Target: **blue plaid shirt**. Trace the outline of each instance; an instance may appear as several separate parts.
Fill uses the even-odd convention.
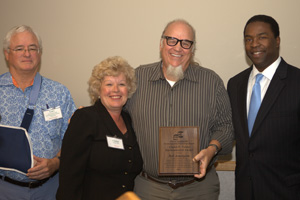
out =
[[[28,132],[30,136],[34,155],[38,157],[47,158],[53,158],[60,150],[63,137],[68,125],[68,121],[72,114],[76,109],[74,102],[69,91],[66,87],[59,83],[46,78],[42,77],[41,87],[34,111],[34,115]],[[11,74],[8,71],[7,73],[0,75],[0,111],[1,119],[0,124],[12,126],[20,126],[25,112],[28,106],[30,93],[32,89],[32,86],[26,88],[24,92],[19,88],[15,87],[13,83]],[[54,108],[59,106],[63,117],[59,119],[55,119],[51,121],[45,121],[43,111],[49,108]],[[27,176],[13,171],[0,170],[0,176],[6,176],[15,180],[26,182],[31,180]]]

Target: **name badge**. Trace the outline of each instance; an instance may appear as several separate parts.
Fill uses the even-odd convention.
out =
[[[58,107],[54,108],[50,108],[44,111],[43,112],[45,120],[46,121],[50,121],[55,119],[59,119],[63,117],[62,116],[61,110],[59,105]]]
[[[119,138],[114,137],[106,136],[108,145],[108,147],[118,149],[124,150],[123,140]]]

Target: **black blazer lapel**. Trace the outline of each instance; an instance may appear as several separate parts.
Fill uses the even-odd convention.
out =
[[[96,109],[101,121],[103,121],[107,130],[105,131],[107,131],[106,135],[113,136],[117,136],[119,139],[122,135],[122,134],[119,130],[108,112],[104,106],[99,99],[95,104]]]
[[[281,80],[286,78],[287,76],[287,63],[282,59],[271,81],[263,100],[260,108],[257,115],[253,128],[253,134],[255,134],[255,132],[260,125],[263,121],[275,102],[282,90],[285,86],[285,83]]]
[[[105,134],[111,136],[115,137],[122,138],[124,144],[132,145],[133,137],[133,132],[130,119],[128,115],[123,111],[121,113],[122,116],[127,129],[127,136],[128,136],[125,140],[125,137],[118,128],[109,113],[101,102],[99,99],[95,104],[98,114],[102,122],[103,120],[106,128],[107,128],[107,133]]]
[[[247,115],[247,93],[248,81],[250,73],[252,69],[253,68],[249,68],[249,70],[245,71],[244,76],[242,76],[240,82],[238,83],[237,90],[237,100],[239,113],[241,114],[240,119],[241,119],[240,123],[243,131],[242,131],[245,135],[246,138],[249,138],[248,128]]]

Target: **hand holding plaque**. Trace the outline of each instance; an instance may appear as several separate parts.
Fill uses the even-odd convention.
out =
[[[199,174],[199,162],[193,162],[193,157],[199,153],[199,127],[160,127],[159,130],[159,175],[164,176],[191,176],[195,174]]]

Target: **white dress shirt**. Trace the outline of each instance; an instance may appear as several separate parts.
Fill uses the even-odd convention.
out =
[[[259,73],[263,74],[263,77],[261,81],[260,80],[261,90],[261,99],[262,101],[264,97],[271,81],[281,61],[281,57],[277,57],[279,58],[274,62],[262,72],[259,72],[255,66],[253,64],[253,69],[249,76],[247,94],[247,115],[248,117],[250,101],[252,92],[253,85],[255,84],[256,76]]]

